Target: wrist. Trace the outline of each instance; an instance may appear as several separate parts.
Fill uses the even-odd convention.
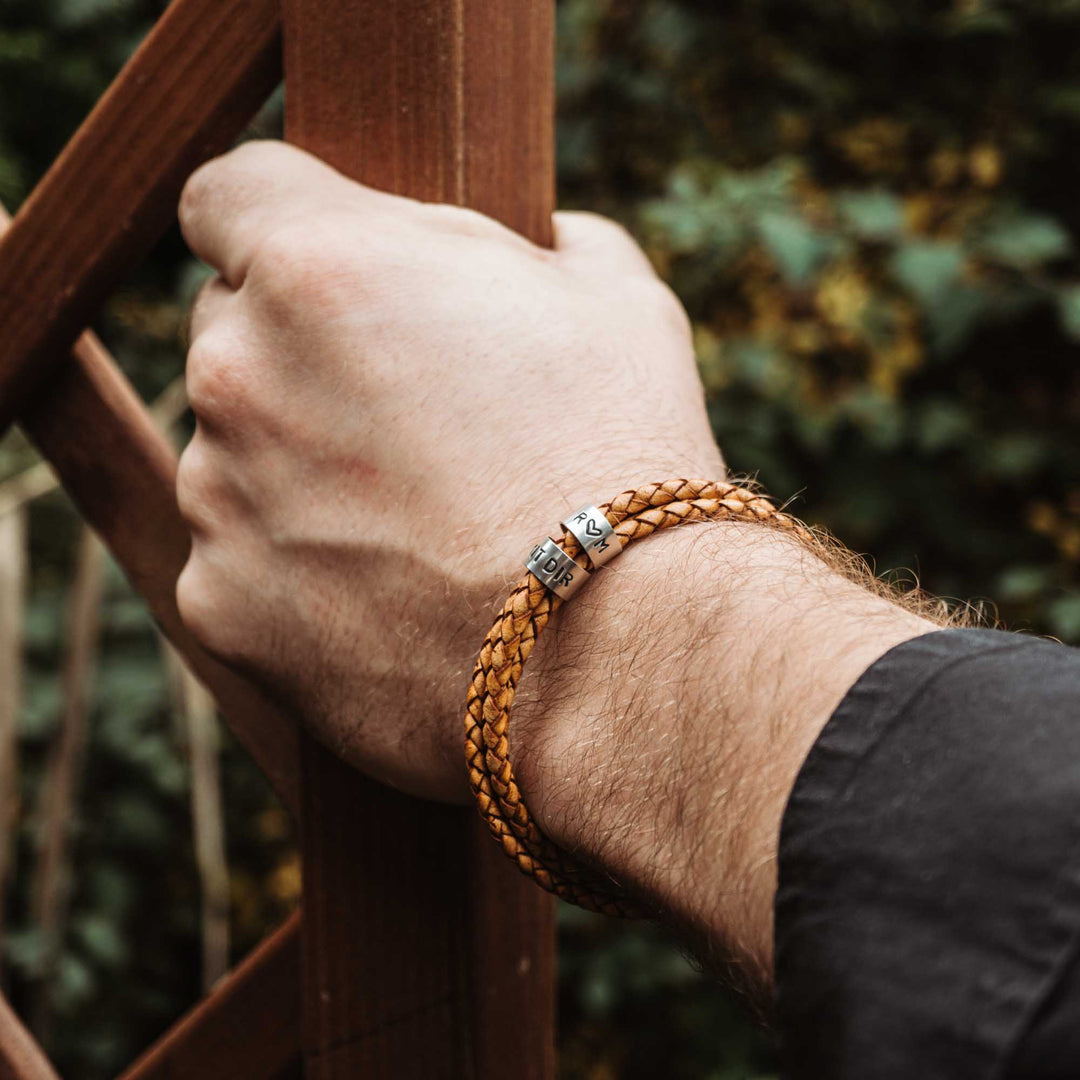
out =
[[[707,942],[709,949],[767,973],[771,960],[771,915],[779,821],[798,768],[831,711],[865,667],[894,644],[934,627],[831,570],[805,545],[761,526],[709,523],[671,529],[629,549],[560,611],[557,625],[540,640],[518,692],[513,743],[519,779],[540,826],[555,842],[597,865]]]
[[[586,588],[563,607],[533,653],[515,701],[515,755],[522,784],[542,830],[559,845],[582,855],[640,890],[647,884],[637,870],[643,833],[649,825],[642,810],[660,807],[649,791],[653,777],[683,764],[675,728],[662,732],[674,708],[681,709],[678,663],[699,621],[700,608],[685,604],[686,594],[699,574],[694,558],[712,525],[694,525],[661,532],[628,550],[616,561],[596,572]]]

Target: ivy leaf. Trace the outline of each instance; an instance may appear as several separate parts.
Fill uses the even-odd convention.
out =
[[[903,208],[900,199],[894,194],[882,189],[873,189],[862,191],[855,190],[840,193],[834,199],[834,205],[842,221],[861,239],[872,241],[884,241],[894,239],[902,233],[904,222]]]
[[[1080,284],[1075,284],[1059,290],[1056,296],[1058,311],[1063,331],[1074,340],[1080,341]]]
[[[1066,641],[1075,641],[1080,639],[1080,596],[1071,595],[1058,598],[1049,605],[1048,618],[1052,630],[1057,636]]]
[[[817,231],[799,215],[790,211],[766,210],[758,215],[757,224],[759,236],[781,273],[788,282],[798,285],[806,283],[820,264],[833,253],[835,241],[830,237]]]
[[[58,25],[67,29],[74,29],[86,26],[104,18],[119,16],[131,10],[133,6],[131,0],[60,0],[56,7],[55,18]]]
[[[1068,255],[1073,247],[1069,232],[1051,216],[1017,210],[1010,210],[993,216],[975,235],[973,248],[988,259],[1018,270],[1029,270]]]
[[[967,262],[964,250],[958,243],[947,241],[913,240],[902,245],[892,260],[892,271],[898,282],[920,303],[928,328],[931,348],[938,355],[948,355],[959,349],[990,306],[989,296],[984,290],[963,280]]]
[[[1027,601],[1037,598],[1048,586],[1051,574],[1049,567],[1030,565],[1018,565],[1002,571],[997,580],[994,593],[997,598],[1004,601]]]
[[[1044,440],[1034,433],[1022,432],[1013,432],[994,439],[982,450],[985,457],[985,462],[993,476],[1008,480],[1022,480],[1031,476],[1044,464],[1048,455],[1048,448]]]
[[[892,260],[892,271],[903,287],[925,305],[933,304],[957,285],[966,265],[965,254],[960,245],[953,242],[914,240],[902,246]]]
[[[123,964],[126,960],[129,952],[126,942],[115,922],[99,913],[88,913],[73,921],[72,929],[75,935],[91,958],[104,966],[113,967]]]
[[[962,442],[965,437],[970,434],[972,425],[969,413],[954,401],[938,398],[927,402],[918,415],[915,427],[916,440],[920,448],[926,453],[936,453]]]
[[[80,958],[70,953],[64,953],[59,958],[54,991],[58,1005],[63,1009],[67,1009],[90,998],[96,989],[96,980],[93,970]]]

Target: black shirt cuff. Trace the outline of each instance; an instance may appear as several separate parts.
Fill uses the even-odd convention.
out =
[[[840,704],[810,752],[791,794],[781,829],[776,917],[776,1009],[787,1078],[887,1080],[1080,1076],[1080,725],[1080,650],[1010,633],[962,630],[937,632],[899,645],[868,669]]]

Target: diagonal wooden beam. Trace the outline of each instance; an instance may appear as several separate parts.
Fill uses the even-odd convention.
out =
[[[296,812],[298,785],[298,735],[295,725],[262,693],[208,655],[183,626],[175,604],[175,583],[187,559],[190,540],[175,501],[176,454],[100,342],[89,332],[78,340],[69,362],[58,368],[48,387],[24,408],[19,423],[53,467],[87,522],[99,533],[138,592],[144,597],[161,629],[214,695],[229,726],[268,777],[286,806]]]
[[[188,556],[189,536],[175,505],[176,454],[94,334],[79,336],[66,363],[65,350],[110,288],[173,220],[178,192],[189,172],[207,157],[229,145],[280,78],[280,14],[275,0],[175,0],[12,222],[0,211],[0,381],[0,425],[8,422],[21,402],[21,423],[61,479],[88,522],[98,531],[167,635],[215,695],[232,730],[251,753],[290,810],[296,811],[298,756],[296,727],[263,695],[207,655],[182,626],[175,606],[175,582]],[[51,369],[55,374],[39,394],[31,391]]]
[[[300,914],[295,914],[220,982],[212,993],[183,1018],[122,1074],[121,1080],[238,1080],[275,1080],[298,1071],[300,1059]]]
[[[5,1080],[60,1080],[59,1076],[41,1049],[4,998],[0,995],[0,1076]]]
[[[21,405],[23,426],[51,463],[90,523],[100,532],[168,635],[212,690],[235,730],[293,810],[297,791],[297,735],[294,725],[251,687],[203,653],[180,624],[174,601],[175,580],[187,557],[189,538],[175,507],[175,454],[94,335],[77,335],[120,276],[142,257],[173,218],[179,190],[192,168],[229,145],[280,78],[279,14],[277,0],[175,0],[27,202],[0,250],[0,424],[7,424]],[[125,1075],[141,1079],[176,1075],[281,1077],[298,1062],[299,917],[295,916]],[[0,998],[0,1075],[17,1080],[58,1080],[56,1073],[7,1004]],[[27,401],[55,367],[61,368],[46,395]],[[74,341],[71,362],[62,361]]]
[[[0,423],[6,426],[27,396],[63,358],[117,281],[137,263],[174,219],[177,199],[185,179],[198,164],[229,146],[280,79],[280,0],[174,0],[23,206],[0,249]]]
[[[304,983],[304,1057],[308,1080],[490,1078],[510,1072],[519,1080],[546,1080],[554,1074],[554,924],[551,898],[520,876],[488,836],[475,811],[427,805],[365,780],[303,735]],[[553,0],[285,0],[286,135],[346,173],[376,186],[427,200],[465,204],[492,214],[541,244],[550,243],[553,202]]]
[[[34,396],[21,412],[20,423],[55,471],[89,524],[98,532],[135,587],[143,595],[162,630],[214,694],[231,729],[267,775],[285,804],[295,812],[298,789],[298,738],[296,727],[265,696],[207,655],[181,624],[175,601],[175,582],[187,559],[190,539],[175,503],[176,454],[100,341],[89,331],[79,338],[67,363],[59,368],[45,391]],[[10,221],[0,206],[0,236]]]

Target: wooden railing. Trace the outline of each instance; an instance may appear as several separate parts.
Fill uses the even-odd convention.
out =
[[[493,1077],[506,1071],[537,1080],[553,1076],[554,930],[552,903],[504,861],[472,812],[421,803],[369,782],[327,753],[261,692],[206,655],[179,621],[173,590],[190,544],[175,504],[175,453],[100,343],[82,330],[122,276],[131,271],[173,219],[182,182],[200,162],[229,146],[280,79],[284,41],[287,136],[363,182],[424,199],[462,203],[491,214],[540,243],[549,243],[553,192],[553,0],[194,0],[175,0],[27,201],[0,242],[0,419],[20,422],[143,596],[166,635],[213,693],[230,727],[258,763],[297,822],[304,864],[302,917],[293,917],[123,1075],[126,1080],[166,1077],[218,1078]],[[10,1009],[0,999],[0,1078],[54,1080],[57,1074]]]

